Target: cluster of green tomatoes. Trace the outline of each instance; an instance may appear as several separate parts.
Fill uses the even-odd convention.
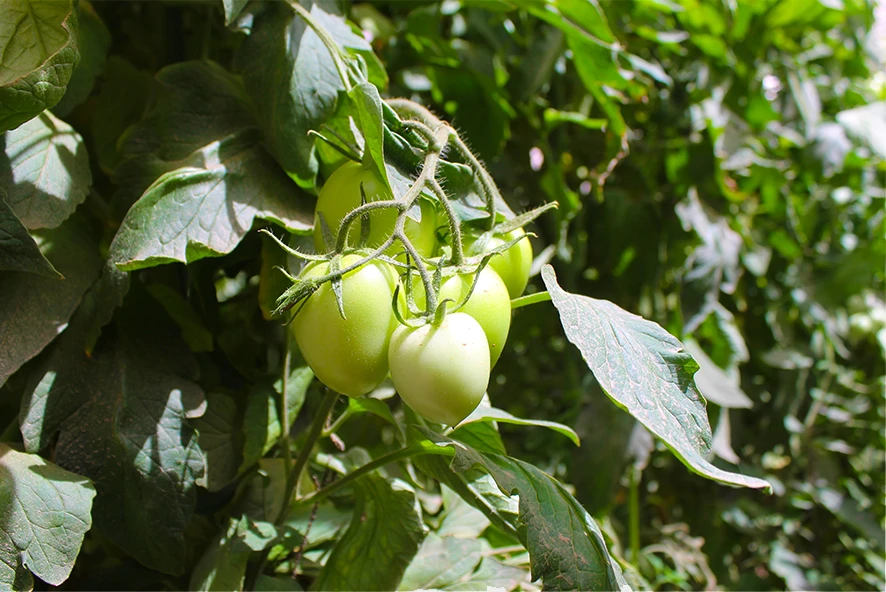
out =
[[[439,231],[448,227],[435,202],[423,196],[419,198],[421,221],[406,217],[403,231],[427,267],[439,274],[438,311],[427,311],[424,282],[409,265],[397,241],[382,257],[373,259],[341,276],[340,303],[330,280],[322,284],[302,303],[292,322],[292,329],[302,355],[320,381],[333,390],[351,397],[360,397],[376,389],[389,375],[399,395],[415,412],[432,421],[456,426],[478,406],[487,388],[491,370],[502,352],[510,327],[511,299],[520,296],[527,285],[533,253],[527,236],[488,259],[488,265],[465,272],[465,268],[440,268],[451,236]],[[353,161],[338,168],[322,187],[316,206],[314,239],[317,252],[327,251],[320,219],[335,236],[344,217],[363,203],[393,199],[383,182],[371,170]],[[463,224],[462,243],[469,262],[480,260],[482,254],[524,235],[522,228],[501,236],[483,235]],[[399,213],[396,209],[376,209],[369,212],[369,232],[361,237],[367,248],[379,247],[392,235]],[[322,278],[335,269],[342,270],[363,259],[363,255],[346,252],[338,259],[310,262],[299,275],[300,279]],[[348,227],[349,245],[362,233],[360,223]]]

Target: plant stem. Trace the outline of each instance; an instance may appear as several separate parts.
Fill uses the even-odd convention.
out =
[[[519,297],[511,300],[511,308],[515,309],[530,305],[537,303],[551,301],[551,297],[550,292],[544,291]]]
[[[326,497],[332,493],[350,484],[361,477],[374,471],[388,464],[414,456],[434,453],[426,448],[411,446],[407,446],[382,456],[364,465],[327,486],[312,493],[297,501],[300,504],[314,503]]]
[[[632,465],[631,470],[629,502],[629,521],[630,543],[632,560],[635,566],[639,569],[640,548],[639,509],[639,492],[640,470],[636,467]]]
[[[321,401],[320,406],[317,410],[302,448],[299,453],[294,466],[287,476],[283,499],[283,505],[275,521],[276,525],[283,524],[289,512],[298,481],[311,456],[314,447],[322,432],[329,414],[338,398],[338,393],[330,390]]]
[[[284,360],[282,382],[280,401],[282,408],[279,413],[282,425],[281,434],[283,442],[283,455],[285,471],[287,475],[292,471],[292,460],[290,446],[290,424],[288,412],[289,408],[288,401],[288,381],[290,370],[291,358],[290,341],[288,335],[284,339]]]

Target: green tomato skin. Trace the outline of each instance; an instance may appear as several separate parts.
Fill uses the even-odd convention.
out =
[[[479,323],[485,334],[489,345],[491,366],[494,367],[500,356],[508,336],[511,319],[510,297],[505,284],[493,268],[487,266],[481,272],[476,286],[469,300],[458,312],[464,313],[472,317]],[[448,279],[441,288],[440,300],[450,298],[455,302],[447,306],[447,310],[457,304],[467,295],[473,281],[473,275],[459,275]]]
[[[319,380],[332,390],[356,398],[373,390],[386,378],[388,371],[388,349],[391,335],[396,325],[391,303],[398,276],[391,265],[379,261],[373,261],[345,275],[342,280],[342,296],[345,319],[340,315],[331,282],[325,283],[309,297],[292,322],[292,329],[301,353]],[[324,262],[305,269],[301,277],[318,277],[329,273],[329,264]],[[361,259],[356,255],[346,255],[340,262],[342,269]]]
[[[489,264],[499,275],[506,286],[511,299],[521,297],[528,283],[533,256],[532,246],[528,238],[524,238],[515,244],[503,253],[494,256],[489,260]],[[486,249],[492,249],[525,234],[522,229],[517,229],[502,236],[493,236],[487,244]],[[472,240],[469,239],[468,250],[470,254],[478,254],[471,251],[476,239]]]
[[[389,349],[389,361],[392,381],[401,398],[417,413],[430,420],[453,426],[458,424],[478,406],[487,388],[490,376],[489,349],[484,332],[476,320],[464,313],[453,313],[446,316],[438,327],[430,324],[415,328],[402,325],[394,330]]]
[[[333,239],[337,235],[342,219],[351,211],[361,205],[361,182],[367,203],[392,199],[391,195],[375,173],[356,162],[349,161],[337,169],[328,179],[320,191],[315,209],[314,244],[317,252],[326,252],[320,221],[320,213],[332,232]],[[421,223],[407,217],[404,229],[407,236],[421,255],[430,256],[436,248],[436,227],[438,222],[436,208],[431,201],[421,198],[419,202],[421,213]],[[395,209],[386,208],[370,212],[370,230],[367,247],[379,247],[393,232],[398,213]],[[348,244],[355,247],[360,237],[360,219],[349,225]],[[402,250],[402,245],[395,243],[388,251],[389,256]]]
[[[510,298],[506,286],[498,275],[490,266],[486,266],[481,272],[476,286],[468,302],[457,311],[467,314],[475,319],[480,325],[486,336],[490,352],[490,363],[493,368],[497,362],[508,337],[511,318]],[[473,274],[464,274],[450,277],[444,281],[441,287],[438,302],[448,299],[453,302],[447,303],[447,311],[453,309],[468,293],[474,278]],[[418,309],[424,309],[426,303],[423,285],[418,277],[413,276],[413,296]],[[405,297],[401,297],[400,311],[406,310]]]

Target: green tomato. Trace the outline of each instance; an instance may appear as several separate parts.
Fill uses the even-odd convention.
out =
[[[334,238],[337,234],[343,218],[350,212],[361,205],[361,183],[368,203],[392,199],[392,195],[374,172],[353,161],[349,161],[337,169],[328,179],[320,191],[315,209],[314,244],[317,252],[327,252],[318,215],[322,215]],[[421,223],[407,217],[404,228],[406,235],[421,255],[430,256],[436,248],[437,213],[434,204],[428,199],[420,198]],[[367,247],[376,247],[385,242],[394,229],[398,213],[393,207],[372,211],[369,216],[370,230]],[[360,237],[361,220],[355,220],[350,226],[348,233],[348,244],[355,247]],[[391,255],[402,250],[402,246],[398,242],[388,250]]]
[[[475,319],[463,312],[446,315],[438,327],[428,323],[418,328],[401,326],[394,330],[389,349],[389,361],[392,381],[401,398],[416,412],[428,419],[450,425],[456,425],[471,413],[479,404],[487,388],[490,376],[489,349],[483,329]]]
[[[345,319],[339,312],[331,282],[324,283],[307,300],[292,322],[292,329],[302,355],[320,381],[334,391],[353,397],[359,397],[373,390],[386,378],[388,371],[388,345],[397,321],[390,306],[398,276],[392,266],[380,261],[374,261],[346,274],[342,280],[342,297]],[[323,262],[306,268],[300,277],[319,277],[329,273],[329,263]],[[359,255],[348,255],[341,258],[340,267],[344,268],[360,259]]]
[[[458,312],[465,313],[472,317],[479,323],[485,334],[489,345],[491,367],[497,363],[508,336],[511,318],[510,298],[506,286],[495,271],[488,264],[481,272],[476,286],[469,300]],[[450,310],[460,303],[470,290],[474,274],[461,274],[445,279],[441,287],[438,302],[449,298],[452,302],[447,304],[447,310]],[[420,310],[425,308],[424,288],[419,277],[413,275],[412,280],[414,301]],[[405,305],[401,304],[401,310],[405,310]]]
[[[534,254],[528,237],[519,241],[503,253],[493,256],[488,263],[499,275],[506,286],[511,299],[516,298],[522,295],[527,285]],[[502,236],[493,236],[486,245],[485,250],[493,249],[526,233],[521,229],[516,229]],[[468,237],[466,244],[469,254],[480,254],[473,251],[477,237]]]

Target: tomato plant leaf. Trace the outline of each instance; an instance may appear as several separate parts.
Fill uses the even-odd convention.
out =
[[[22,272],[0,272],[2,295],[0,299],[0,352],[0,384],[4,383],[9,376],[42,350],[67,326],[68,320],[97,275],[102,264],[95,240],[89,233],[89,226],[77,215],[73,215],[59,228],[36,232],[46,257],[65,278],[61,280]]]
[[[242,460],[243,442],[240,436],[240,411],[234,396],[223,392],[208,392],[205,397],[206,401],[206,410],[202,415],[191,422],[198,435],[197,439],[204,456],[204,474],[195,482],[210,491],[218,491],[227,485],[237,476]]]
[[[110,258],[122,269],[131,270],[174,261],[186,262],[230,252],[250,229],[256,217],[273,221],[292,231],[308,231],[313,220],[297,189],[264,150],[239,79],[210,62],[191,62],[167,67],[156,76],[164,86],[164,94],[149,116],[127,135],[124,160],[118,168],[117,180],[131,188],[150,184],[126,216],[111,246]],[[118,200],[127,201],[124,193]]]
[[[77,43],[77,12],[72,1],[23,0],[19,2],[4,3],[4,17],[0,23],[0,132],[15,128],[45,110],[54,106],[64,95],[65,89],[80,58]]]
[[[146,566],[165,573],[180,574],[184,569],[184,531],[196,502],[195,482],[203,474],[203,456],[192,428],[187,424],[186,417],[202,414],[202,390],[187,378],[196,370],[188,348],[177,338],[176,330],[146,293],[133,292],[129,297],[132,306],[118,311],[112,331],[107,331],[90,358],[84,352],[81,322],[77,316],[35,373],[21,403],[21,432],[28,451],[40,451],[57,438],[54,451],[57,464],[93,479],[98,494],[93,512],[94,523],[101,533]]]
[[[0,482],[4,483],[0,499],[0,586],[14,590],[29,590],[34,586],[29,570],[46,583],[57,586],[63,583],[70,575],[85,535],[92,525],[91,511],[95,490],[88,479],[62,469],[34,454],[26,454],[15,450],[0,442]]]
[[[462,538],[450,536],[443,537],[431,533],[426,536],[417,553],[405,571],[398,590],[441,589],[458,582],[473,573],[482,558],[483,544],[476,538]]]
[[[462,426],[474,422],[494,422],[494,421],[524,426],[535,426],[548,428],[570,439],[577,447],[581,444],[578,436],[574,430],[560,423],[545,420],[525,419],[517,417],[501,409],[493,407],[486,407],[481,405],[464,420],[458,425]]]
[[[329,51],[314,31],[284,3],[262,3],[256,9],[250,33],[236,54],[237,69],[242,72],[247,89],[255,102],[260,124],[272,152],[289,175],[303,187],[312,187],[318,166],[312,138],[307,135],[309,130],[318,130],[333,115],[339,93],[345,90]],[[312,4],[311,15],[341,47],[371,57],[367,64],[377,61],[367,41],[354,33],[342,18],[325,12],[318,4]]]
[[[692,378],[698,366],[679,341],[656,324],[625,311],[612,303],[566,292],[559,287],[552,266],[542,268],[542,277],[556,307],[568,339],[577,347],[607,395],[663,441],[687,467],[701,475],[729,485],[771,490],[771,485],[764,480],[728,472],[715,467],[706,458],[711,451],[712,433],[705,409],[705,403]]]
[[[62,279],[61,275],[44,256],[36,243],[27,230],[5,201],[0,200],[0,271],[27,272],[54,279]]]
[[[397,588],[407,566],[417,551],[425,533],[415,492],[400,480],[388,480],[376,475],[366,475],[355,490],[357,504],[355,508],[351,525],[335,546],[324,567],[312,585],[313,590],[393,590]]]
[[[6,190],[5,200],[28,229],[53,228],[61,224],[87,196],[92,182],[88,157],[82,138],[71,126],[57,118],[47,110],[37,117],[6,133],[3,139],[6,148],[0,153],[0,186]]]
[[[370,165],[380,177],[386,185],[391,185],[389,180],[384,158],[383,133],[381,98],[376,87],[368,82],[364,82],[350,89],[348,94],[356,110],[364,140],[363,165]],[[395,192],[394,197],[402,197]]]
[[[52,109],[54,113],[60,116],[65,116],[74,108],[84,102],[91,93],[95,79],[100,75],[105,65],[107,54],[111,41],[110,33],[102,20],[95,11],[92,5],[87,0],[79,0],[78,6],[78,18],[77,43],[80,54],[80,60],[73,72],[63,97]]]
[[[440,446],[451,446],[455,454],[449,466],[456,475],[478,468],[486,472],[494,479],[502,493],[509,496],[516,494],[519,499],[519,516],[517,522],[517,533],[530,554],[533,581],[542,577],[545,590],[623,590],[627,585],[615,560],[610,556],[601,531],[593,519],[566,489],[563,485],[534,466],[519,460],[497,454],[480,452],[464,444],[422,428],[416,428],[429,440]]]

